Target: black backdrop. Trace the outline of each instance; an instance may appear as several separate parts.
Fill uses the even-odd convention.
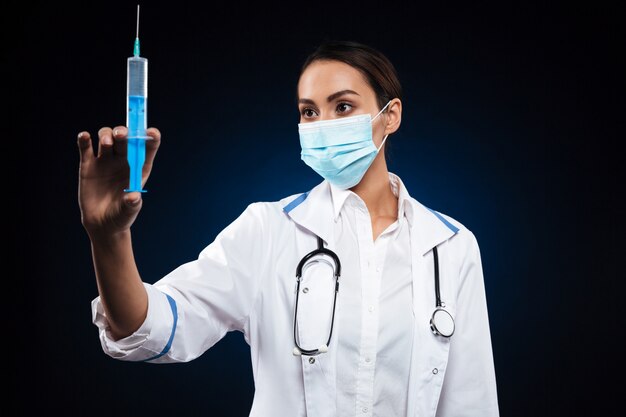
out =
[[[625,187],[617,172],[624,159],[617,149],[617,138],[624,140],[623,75],[624,38],[617,8],[598,6],[493,5],[471,2],[462,6],[429,2],[291,2],[287,5],[235,2],[198,5],[144,1],[141,19],[142,55],[150,59],[149,123],[162,129],[163,142],[133,236],[137,260],[144,280],[152,283],[181,263],[191,260],[251,202],[273,200],[310,189],[321,180],[299,158],[295,88],[299,67],[307,54],[323,39],[348,39],[370,44],[387,54],[397,68],[405,90],[403,126],[390,142],[390,171],[400,174],[411,194],[426,205],[457,218],[477,235],[482,254],[502,416],[595,415],[611,411],[624,384],[608,382],[622,373],[622,321],[618,291],[618,271],[622,207],[617,200]],[[247,416],[254,391],[248,347],[240,333],[231,333],[201,357],[187,364],[161,366],[118,362],[103,355],[91,319],[90,302],[97,294],[87,237],[82,228],[76,198],[78,157],[76,133],[125,123],[125,67],[134,39],[135,2],[90,2],[80,6],[50,2],[29,2],[20,13],[5,7],[4,17],[14,29],[5,40],[9,106],[5,113],[6,205],[17,212],[7,220],[10,232],[8,260],[19,272],[5,275],[5,360],[8,364],[11,414],[58,411],[66,415],[200,415]]]

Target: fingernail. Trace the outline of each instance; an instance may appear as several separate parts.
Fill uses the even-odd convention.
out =
[[[115,129],[113,133],[114,136],[118,136],[118,133],[119,129]]]
[[[110,136],[106,135],[102,137],[103,144],[108,145],[112,145],[112,140]]]
[[[78,135],[78,139],[82,139],[83,135],[84,137],[84,132],[80,132]]]
[[[128,202],[130,205],[135,206],[140,202],[141,198],[137,198],[135,199],[129,199]]]

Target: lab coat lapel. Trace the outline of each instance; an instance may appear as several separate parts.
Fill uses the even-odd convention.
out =
[[[435,307],[434,268],[432,248],[438,245],[440,270],[441,293],[443,301],[449,301],[448,309],[454,316],[454,301],[452,297],[454,290],[450,285],[453,281],[449,275],[448,253],[445,249],[445,243],[458,232],[457,228],[441,215],[427,208],[411,198],[410,208],[413,212],[413,221],[410,231],[412,260],[413,292],[414,332],[409,383],[408,416],[434,417],[442,386],[448,359],[450,339],[434,335],[429,327],[430,319]]]
[[[448,240],[459,231],[458,227],[449,220],[439,213],[423,205],[411,197],[409,201],[408,209],[411,210],[412,218],[411,233],[414,238],[412,241],[412,249],[421,255],[425,254],[441,243]]]
[[[299,195],[286,198],[283,203],[283,210],[295,223],[322,238],[328,246],[333,239],[333,209],[331,197],[330,186],[327,181],[323,181],[308,192]]]
[[[323,239],[327,248],[333,250],[335,246],[333,228],[333,210],[330,189],[328,181],[324,181],[307,193],[287,198],[283,202],[283,210],[298,226],[295,235],[296,251],[301,258],[317,247],[315,235]],[[300,360],[302,367],[307,417],[327,417],[336,415],[336,358],[338,334],[339,329],[335,327],[328,352],[313,357],[305,356],[295,357],[291,360]],[[310,345],[306,335],[304,331],[298,336],[302,346]],[[336,306],[336,315],[340,314],[341,305]]]

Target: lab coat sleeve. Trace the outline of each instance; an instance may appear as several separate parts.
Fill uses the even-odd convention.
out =
[[[199,356],[224,337],[228,331],[238,330],[243,332],[247,341],[246,328],[247,320],[253,308],[261,286],[260,282],[267,268],[270,237],[266,228],[265,208],[264,203],[253,203],[233,222],[218,234],[214,241],[201,252],[198,259],[180,266],[153,285],[145,284],[148,294],[148,313],[144,322],[135,333],[126,338],[114,341],[111,337],[99,297],[92,302],[94,324],[99,327],[101,344],[105,353],[117,359],[133,361],[147,361],[152,363],[187,362]]]
[[[461,264],[455,318],[455,331],[450,340],[450,347],[448,363],[437,411],[437,417],[497,417],[499,414],[496,383],[484,282],[479,248],[475,237],[469,230],[464,229],[460,232],[466,234],[465,238],[469,240],[466,245],[467,251]]]
[[[172,332],[173,316],[171,307],[166,295],[150,284],[144,283],[148,296],[148,310],[146,318],[138,330],[126,338],[114,340],[110,332],[110,327],[100,297],[98,297],[92,301],[92,321],[98,327],[101,346],[104,352],[115,359],[130,361],[143,361],[159,356],[166,346],[162,341],[168,339]]]

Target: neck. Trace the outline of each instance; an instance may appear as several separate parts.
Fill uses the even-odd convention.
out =
[[[365,202],[371,217],[377,217],[381,216],[397,218],[398,198],[394,195],[389,182],[389,174],[384,156],[384,152],[379,152],[374,161],[358,184],[350,189],[358,195]]]

